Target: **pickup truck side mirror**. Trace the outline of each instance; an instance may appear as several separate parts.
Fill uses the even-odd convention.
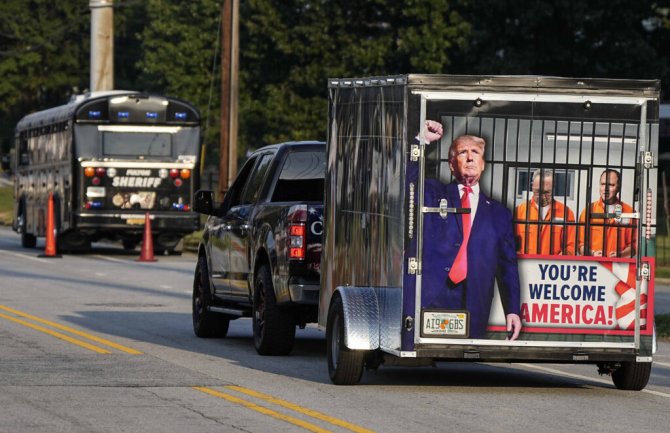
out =
[[[209,215],[213,215],[215,206],[214,193],[213,191],[205,190],[199,190],[194,193],[193,207],[193,211],[204,214]]]

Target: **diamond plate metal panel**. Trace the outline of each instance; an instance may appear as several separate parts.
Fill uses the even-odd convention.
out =
[[[373,350],[379,348],[379,307],[377,297],[374,288],[368,287],[349,287],[338,287],[337,291],[339,292],[342,298],[344,310],[344,330],[345,344],[349,349],[364,350]]]
[[[384,287],[375,289],[377,292],[378,303],[380,311],[379,333],[380,337],[380,347],[385,349],[400,350],[401,344],[402,310],[402,287]]]

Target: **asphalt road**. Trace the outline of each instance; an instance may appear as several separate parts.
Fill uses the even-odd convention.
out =
[[[260,357],[253,348],[250,320],[233,320],[227,339],[197,339],[191,329],[190,304],[195,255],[160,257],[153,263],[136,262],[138,252],[128,254],[119,247],[98,244],[91,253],[48,259],[36,257],[42,251],[21,249],[17,234],[0,227],[0,432],[260,432],[276,431],[351,432],[441,432],[454,431],[503,432],[532,429],[537,432],[569,431],[608,432],[666,432],[670,421],[670,344],[660,343],[648,387],[640,392],[625,392],[614,389],[609,378],[599,376],[592,365],[439,363],[436,368],[381,368],[376,372],[366,372],[359,386],[337,387],[327,377],[324,334],[312,326],[298,332],[295,350],[289,357]],[[667,286],[657,286],[657,297],[670,292]],[[657,301],[657,308],[665,309],[668,305]]]

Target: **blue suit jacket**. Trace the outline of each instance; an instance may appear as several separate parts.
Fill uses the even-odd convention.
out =
[[[464,309],[470,312],[470,338],[484,338],[490,313],[496,278],[505,314],[520,314],[520,287],[516,251],[511,212],[500,203],[486,196],[480,191],[477,211],[471,230],[468,246],[468,270],[466,280],[456,286],[447,278],[463,239],[461,214],[449,214],[445,220],[437,213],[425,214],[424,224],[422,280],[422,308]],[[441,198],[447,198],[449,207],[461,207],[457,183],[445,185],[438,181],[426,179],[425,185],[424,206],[438,207]]]

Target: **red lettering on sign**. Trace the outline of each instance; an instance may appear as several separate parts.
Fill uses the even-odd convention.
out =
[[[583,323],[588,325],[593,324],[593,319],[592,321],[590,312],[594,309],[592,305],[585,305],[582,310],[582,321]]]
[[[544,303],[540,304],[536,303],[524,303],[521,307],[521,317],[524,322],[530,324],[548,324],[571,325],[611,326],[613,322],[612,320],[613,310],[612,306],[586,304],[586,305],[577,304],[551,303]]]
[[[563,304],[562,307],[562,316],[561,323],[568,324],[572,324],[573,322],[573,306],[568,304]]]

